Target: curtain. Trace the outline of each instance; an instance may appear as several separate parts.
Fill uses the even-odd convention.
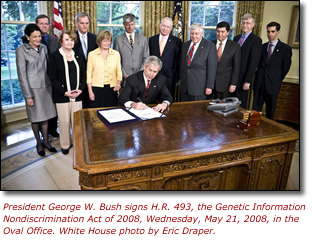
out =
[[[167,17],[172,18],[173,14],[174,6],[174,1],[146,1],[144,4],[144,35],[148,38],[155,35],[159,33],[159,25],[162,18]],[[189,8],[190,4],[189,1],[182,1],[183,28],[184,36],[184,40],[186,41],[188,36],[189,14]]]
[[[235,31],[235,35],[237,35],[241,33],[240,22],[241,24],[241,17],[245,14],[251,14],[254,16],[255,20],[255,26],[253,29],[253,33],[254,33],[259,36],[261,36],[261,31],[263,19],[264,5],[265,1],[238,1],[237,9],[236,26]]]
[[[95,34],[97,33],[97,10],[96,1],[61,1],[62,14],[63,18],[63,23],[64,29],[67,29],[75,31],[77,28],[75,24],[75,17],[78,12],[86,12],[90,17],[90,23],[88,31]],[[47,4],[47,11],[49,18],[52,18],[53,14],[53,1],[48,1]]]

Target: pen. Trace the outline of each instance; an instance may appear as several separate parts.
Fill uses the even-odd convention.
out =
[[[138,97],[138,99],[137,97],[138,101],[143,103],[141,99]]]

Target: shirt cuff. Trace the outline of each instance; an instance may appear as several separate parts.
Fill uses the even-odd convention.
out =
[[[131,108],[131,103],[132,105],[133,101],[128,101],[123,105],[127,108]]]
[[[165,103],[169,106],[168,107],[170,106],[170,102],[166,100],[164,100],[163,103]]]

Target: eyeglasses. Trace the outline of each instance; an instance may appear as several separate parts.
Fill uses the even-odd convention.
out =
[[[248,25],[252,24],[252,22],[241,22],[241,25]]]
[[[102,40],[103,43],[111,43],[111,40]]]

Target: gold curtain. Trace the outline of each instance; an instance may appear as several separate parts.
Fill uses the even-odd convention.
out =
[[[91,32],[95,34],[97,33],[97,10],[96,1],[61,1],[61,5],[63,18],[63,23],[64,29],[67,29],[75,31],[77,28],[75,25],[75,17],[78,12],[85,12],[90,15],[90,19],[89,32]],[[47,12],[49,17],[53,17],[53,1],[48,1],[47,4]]]
[[[261,37],[261,30],[262,26],[263,18],[264,7],[265,1],[238,1],[236,22],[235,35],[242,33],[241,32],[240,24],[241,22],[241,17],[245,14],[251,14],[254,16],[255,20],[255,26],[252,32]]]
[[[148,38],[155,35],[159,33],[159,25],[162,18],[167,17],[172,18],[173,14],[174,6],[174,1],[145,1],[144,6],[144,35]],[[188,27],[189,11],[190,1],[182,1],[183,28],[184,34],[184,39],[186,42],[188,35]]]

